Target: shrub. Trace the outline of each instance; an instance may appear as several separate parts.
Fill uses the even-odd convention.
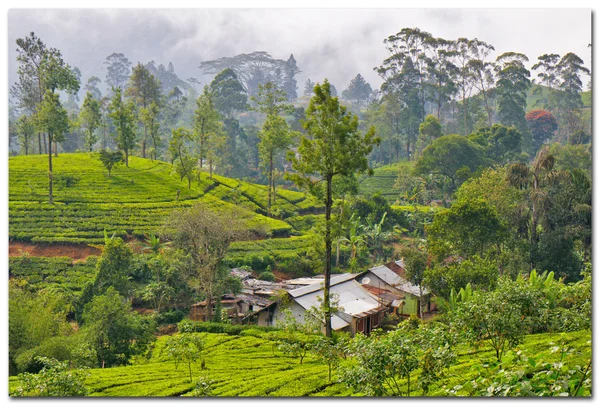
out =
[[[160,325],[165,324],[174,324],[182,321],[185,316],[185,312],[181,310],[176,310],[172,311],[160,313],[155,314],[155,319],[156,323]]]
[[[275,277],[273,273],[269,271],[266,271],[259,274],[259,280],[274,282],[276,281]]]
[[[38,357],[36,360],[44,365],[41,371],[37,374],[24,373],[18,376],[19,386],[9,394],[12,396],[26,397],[39,396],[54,396],[58,397],[75,396],[85,396],[88,391],[83,382],[83,373],[79,370],[70,370],[67,362],[60,362],[56,360],[42,357]]]

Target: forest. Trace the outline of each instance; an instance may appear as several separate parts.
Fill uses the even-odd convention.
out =
[[[264,50],[197,62],[199,71],[211,81],[179,77],[173,64],[129,60],[123,53],[113,52],[102,61],[106,77],[88,76],[33,32],[16,41],[17,81],[11,84],[9,95],[9,396],[591,396],[592,160],[591,72],[576,53],[532,55],[503,50],[476,38],[440,38],[418,28],[404,28],[372,46],[385,47],[388,56],[372,67],[383,83],[377,89],[359,73],[339,91],[326,77],[297,83],[303,60],[277,59]],[[377,303],[377,313],[347,315],[352,303],[343,303],[342,278]],[[396,269],[404,284],[415,288],[365,286],[381,268]],[[300,291],[320,290],[312,306],[303,304]],[[246,300],[251,303],[242,318],[230,305]],[[301,318],[293,314],[299,303],[304,306]],[[203,308],[202,319],[195,319],[195,308]],[[264,314],[271,317],[267,326],[260,323]]]

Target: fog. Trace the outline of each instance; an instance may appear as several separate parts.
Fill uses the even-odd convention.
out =
[[[255,51],[267,51],[276,59],[286,59],[293,53],[302,72],[297,76],[299,89],[307,78],[317,82],[326,77],[341,91],[358,72],[374,87],[379,87],[381,80],[373,70],[388,55],[382,40],[405,27],[418,27],[437,37],[452,39],[460,37],[477,38],[493,45],[496,50],[495,55],[508,51],[526,53],[533,64],[538,56],[547,53],[577,53],[590,68],[591,11],[583,9],[562,10],[556,9],[532,10],[426,9],[263,9],[125,10],[91,9],[35,10],[9,10],[8,20],[9,60],[9,85],[16,81],[16,39],[34,32],[49,46],[60,49],[66,62],[81,69],[83,83],[91,76],[105,77],[104,58],[114,52],[123,53],[133,63],[154,60],[157,65],[172,62],[180,78],[196,77],[206,84],[212,79],[202,75],[198,67],[201,61]]]

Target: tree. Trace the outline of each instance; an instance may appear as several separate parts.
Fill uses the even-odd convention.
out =
[[[455,54],[453,42],[440,38],[432,38],[427,41],[431,49],[429,59],[427,65],[427,73],[428,79],[427,83],[429,99],[436,105],[436,116],[438,120],[442,120],[442,109],[446,103],[450,101],[457,90],[455,79],[457,78],[459,71],[457,67],[453,62]]]
[[[210,176],[212,178],[213,161],[215,158],[215,152],[221,144],[223,140],[222,128],[223,126],[220,115],[215,107],[213,95],[210,91],[209,87],[205,86],[202,94],[197,100],[197,108],[194,113],[194,128],[196,139],[198,140],[199,150],[198,156],[200,160],[200,169],[202,169],[204,155],[209,162]]]
[[[297,82],[294,76],[301,71],[297,67],[297,63],[292,53],[286,62],[284,68],[283,75],[284,75],[281,88],[285,93],[289,101],[294,100],[298,97],[296,92],[297,88]]]
[[[261,166],[266,173],[269,181],[268,190],[268,205],[267,210],[269,215],[272,214],[271,210],[275,200],[276,191],[275,188],[275,159],[279,153],[287,151],[293,141],[294,133],[290,131],[284,118],[270,114],[267,118],[259,134],[260,142],[258,146],[259,155],[261,162]]]
[[[148,109],[152,103],[157,111],[159,101],[160,103],[161,89],[160,83],[156,78],[149,70],[140,63],[133,68],[126,91],[127,96],[130,97],[140,111],[138,119],[144,127],[144,135],[142,139],[142,157],[146,158],[146,146],[148,139],[148,131],[152,129],[152,125],[154,118],[148,120],[148,115],[155,117],[158,113],[149,113]]]
[[[438,118],[430,114],[425,117],[425,119],[419,126],[419,142],[421,145],[419,149],[423,147],[422,145],[426,145],[432,141],[439,138],[443,136],[442,127],[440,122]]]
[[[202,358],[202,351],[204,347],[204,340],[201,334],[197,333],[181,333],[179,334],[168,337],[162,350],[167,352],[167,354],[175,363],[175,367],[177,368],[180,362],[187,364],[189,373],[189,382],[192,383],[192,364],[196,362]]]
[[[144,126],[145,131],[149,131],[150,137],[152,141],[152,147],[150,152],[150,156],[153,161],[157,156],[160,140],[159,127],[160,125],[158,120],[160,111],[158,104],[154,101],[147,107],[142,107],[139,111],[139,116],[140,120]],[[145,140],[143,146],[145,149]]]
[[[342,96],[345,100],[350,101],[356,104],[357,108],[360,109],[362,105],[368,103],[372,92],[373,91],[371,87],[364,79],[359,73],[349,84],[347,89],[342,92]]]
[[[94,144],[98,141],[98,137],[94,134],[97,128],[101,125],[102,115],[100,108],[100,102],[94,98],[92,93],[88,91],[86,94],[82,108],[79,115],[79,122],[81,126],[83,126],[86,132],[85,145],[91,153]]]
[[[275,158],[279,152],[285,152],[293,142],[294,134],[289,130],[286,120],[280,116],[285,113],[292,111],[292,107],[286,103],[287,97],[284,91],[277,88],[274,82],[269,82],[264,85],[259,85],[259,91],[257,96],[251,98],[256,104],[255,110],[259,111],[267,116],[259,135],[260,142],[258,146],[259,156],[263,170],[265,170],[269,180],[268,191],[268,212],[271,216],[271,208],[275,201]]]
[[[482,97],[488,118],[487,126],[492,126],[493,111],[494,111],[491,98],[493,88],[495,84],[494,75],[495,64],[486,60],[490,52],[495,50],[494,47],[482,41],[475,39],[470,42],[470,50],[471,58],[467,63],[467,69],[473,79],[473,85]]]
[[[236,216],[235,212],[214,211],[201,203],[186,211],[179,212],[172,217],[170,222],[171,230],[171,237],[174,247],[180,249],[190,257],[194,276],[190,278],[191,285],[199,290],[206,297],[206,319],[211,319],[213,299],[220,296],[227,288],[227,271],[222,265],[222,261],[227,253],[230,244],[235,240],[243,238],[246,234],[245,227]]]
[[[405,273],[409,281],[419,287],[419,306],[420,304],[419,313],[423,318],[423,316],[426,303],[424,297],[424,280],[427,268],[428,268],[428,260],[427,253],[414,248],[403,248],[400,253],[400,254],[403,259],[405,269]]]
[[[504,164],[515,158],[521,151],[522,135],[515,127],[509,127],[499,124],[495,124],[490,127],[482,127],[468,137],[471,141],[484,147],[487,157],[500,164]]]
[[[439,174],[444,176],[451,180],[453,187],[457,187],[457,182],[461,176],[462,169],[467,168],[469,172],[474,172],[478,167],[486,165],[486,160],[483,154],[482,148],[470,141],[465,137],[458,135],[447,135],[434,140],[430,145],[426,147],[416,164],[413,172],[418,175]]]
[[[452,294],[456,293],[470,285],[479,290],[489,291],[493,291],[496,286],[498,278],[498,270],[497,265],[494,260],[488,259],[483,259],[478,256],[473,256],[471,259],[455,260],[445,263],[437,264],[425,270],[423,279],[424,283],[437,297],[441,297],[445,299],[450,299]],[[407,263],[407,270],[410,268]]]
[[[80,370],[71,370],[67,362],[60,362],[54,359],[43,357],[37,357],[36,360],[44,365],[41,371],[37,374],[25,373],[19,375],[18,387],[13,390],[10,394],[11,396],[22,397],[77,397],[87,395],[88,391],[84,383],[84,373]]]
[[[97,366],[101,367],[127,364],[131,356],[143,352],[154,337],[151,329],[151,325],[144,321],[141,316],[131,312],[131,305],[123,299],[113,287],[109,287],[103,294],[95,297],[85,306],[83,314],[83,324],[81,333],[85,334],[95,350],[97,355]]]
[[[266,83],[270,81],[276,83],[279,88],[283,87],[286,78],[292,77],[299,72],[298,68],[288,61],[277,59],[273,59],[269,53],[262,51],[256,51],[248,54],[241,54],[231,57],[224,57],[214,60],[201,62],[200,67],[205,74],[216,74],[228,68],[233,70],[249,95],[254,96],[258,93],[258,85]]]
[[[95,294],[102,294],[109,288],[114,288],[117,292],[126,297],[130,294],[130,285],[129,276],[131,272],[133,262],[133,251],[125,244],[121,238],[113,236],[109,238],[108,235],[105,235],[105,243],[102,254],[96,264],[96,276],[94,282],[94,290]]]
[[[85,86],[84,85],[84,90],[92,94],[93,98],[99,101],[102,99],[102,94],[98,87],[98,86],[101,82],[101,81],[98,77],[94,76],[93,76],[88,79],[88,80]]]
[[[327,337],[331,337],[330,286],[332,245],[331,226],[331,212],[333,205],[333,193],[332,189],[333,179],[338,176],[347,177],[357,173],[363,173],[368,170],[368,154],[372,151],[373,145],[379,143],[379,139],[375,137],[375,131],[372,126],[363,136],[358,130],[358,118],[341,106],[338,99],[332,96],[329,82],[326,79],[323,85],[315,85],[315,93],[306,112],[306,119],[303,125],[308,136],[302,136],[298,150],[298,156],[292,153],[288,153],[288,158],[291,162],[295,173],[288,173],[286,177],[302,188],[308,189],[310,193],[321,198],[325,205],[325,243],[324,302],[326,314],[325,333]]]
[[[108,175],[110,178],[112,169],[114,166],[124,162],[124,154],[120,151],[112,151],[105,149],[101,149],[99,152],[99,158],[104,166],[108,171]]]
[[[107,68],[105,83],[111,88],[123,88],[127,82],[130,74],[130,66],[133,64],[121,53],[113,53],[106,57],[104,64]]]
[[[197,159],[194,157],[187,144],[193,140],[193,134],[188,129],[183,128],[172,129],[172,136],[169,147],[172,158],[175,163],[175,169],[181,180],[185,177],[188,181],[188,188],[191,189],[191,182],[194,178],[194,169],[197,163]]]
[[[230,68],[226,68],[218,74],[214,78],[210,85],[210,89],[215,107],[224,118],[234,118],[241,112],[248,109],[246,91],[243,86],[239,81],[234,71]]]
[[[557,64],[557,68],[561,82],[558,87],[561,91],[560,96],[562,109],[564,109],[566,116],[566,127],[568,138],[579,128],[579,118],[576,111],[584,105],[581,99],[582,86],[581,75],[584,74],[591,75],[590,70],[583,66],[583,60],[573,53],[566,53]]]
[[[453,254],[468,258],[477,254],[483,256],[492,248],[500,244],[506,236],[506,227],[501,221],[494,207],[483,200],[479,199],[467,201],[456,201],[451,208],[440,211],[435,215],[432,224],[427,229],[428,251],[442,260]]]
[[[49,179],[49,203],[53,204],[53,187],[52,148],[52,141],[57,142],[64,139],[64,133],[69,130],[69,121],[67,113],[60,102],[59,95],[47,90],[42,103],[35,117],[36,125],[40,131],[44,131],[48,133],[48,157]]]
[[[545,141],[551,138],[558,127],[556,119],[550,112],[543,110],[532,110],[525,116],[528,128],[533,137],[533,150],[537,152]]]
[[[109,116],[113,121],[117,133],[116,136],[117,147],[125,153],[125,162],[127,168],[130,151],[136,146],[136,136],[134,126],[134,105],[130,102],[126,104],[122,98],[122,93],[120,88],[113,88],[113,96],[109,108],[110,111]]]
[[[305,82],[304,86],[303,95],[307,96],[311,96],[313,93],[315,84],[314,81],[313,83],[309,77]]]
[[[527,124],[525,118],[525,113],[527,105],[527,94],[531,86],[530,76],[530,72],[524,65],[530,60],[523,54],[511,52],[507,52],[497,57],[496,62],[497,64],[496,71],[497,78],[496,83],[496,89],[498,100],[498,116],[501,123],[507,126],[514,126],[523,134],[528,134]],[[531,146],[526,142],[528,148]]]
[[[63,90],[70,94],[76,93],[79,89],[79,80],[69,65],[65,63],[59,50],[54,48],[48,48],[32,31],[29,37],[17,39],[17,60],[19,67],[17,71],[19,82],[14,84],[11,89],[11,95],[19,101],[19,107],[23,108],[32,113],[37,113],[45,97],[45,93],[49,90],[53,93],[57,90]],[[42,154],[42,137],[38,134],[39,153]],[[44,133],[44,140],[43,144],[46,152],[46,137]]]
[[[35,117],[30,117],[26,115],[22,115],[18,120],[16,124],[16,130],[19,140],[19,144],[25,155],[29,155],[29,146],[35,134]]]

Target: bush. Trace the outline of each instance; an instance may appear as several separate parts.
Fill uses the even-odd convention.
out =
[[[199,332],[214,333],[222,333],[230,335],[240,335],[244,331],[250,331],[249,334],[256,333],[252,331],[263,331],[264,332],[276,330],[274,327],[264,327],[253,325],[234,325],[212,322],[200,322],[188,320],[184,320],[178,323],[178,331],[181,333],[195,333]]]
[[[185,312],[181,310],[176,310],[172,311],[160,313],[155,314],[155,319],[156,323],[160,325],[167,324],[174,324],[182,321],[185,316]]]
[[[276,281],[275,277],[273,273],[269,271],[266,271],[259,274],[259,280],[274,282]]]
[[[56,360],[42,357],[39,357],[35,360],[43,365],[43,369],[37,374],[24,373],[19,376],[19,386],[9,394],[12,396],[26,397],[47,396],[65,397],[68,396],[84,396],[89,392],[84,384],[84,379],[81,371],[77,370],[70,370],[67,362],[60,362]]]

